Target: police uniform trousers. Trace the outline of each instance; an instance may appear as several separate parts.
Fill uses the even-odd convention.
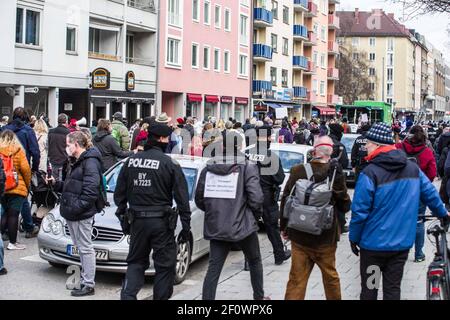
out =
[[[172,296],[175,277],[176,265],[176,244],[173,230],[169,230],[167,217],[159,217],[157,218],[136,218],[131,225],[131,231],[130,248],[127,260],[128,266],[121,294],[121,300],[136,300],[138,293],[144,284],[145,280],[144,272],[149,268],[149,257],[151,250],[153,250],[152,257],[154,264],[155,272],[153,292],[153,300],[167,300]]]
[[[285,257],[284,247],[281,239],[279,223],[279,218],[280,216],[278,203],[273,198],[273,192],[270,193],[264,192],[264,201],[263,216],[263,220],[268,238],[271,243],[273,247],[273,251],[276,261],[283,261]]]

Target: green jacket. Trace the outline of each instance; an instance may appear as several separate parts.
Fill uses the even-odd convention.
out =
[[[120,121],[119,120],[115,120],[113,121],[112,122],[112,126],[113,130],[117,131],[120,138],[120,142],[118,139],[119,146],[120,146],[122,150],[124,150],[128,151],[130,148],[130,139],[128,130],[124,124]]]

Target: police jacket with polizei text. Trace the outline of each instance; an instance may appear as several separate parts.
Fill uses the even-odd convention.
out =
[[[276,154],[267,148],[262,147],[260,148],[256,147],[246,151],[247,159],[252,163],[254,163],[258,165],[260,176],[260,182],[262,190],[265,195],[268,193],[273,193],[275,189],[280,186],[283,182],[285,178],[285,174],[282,166],[281,161],[277,154]]]
[[[366,133],[364,133],[356,139],[352,148],[351,155],[351,164],[352,168],[358,167],[367,162],[363,159],[367,156],[366,142],[367,144]]]
[[[152,211],[152,207],[158,208],[167,207],[172,208],[174,197],[180,214],[180,218],[184,229],[189,229],[191,212],[190,209],[188,188],[186,180],[180,165],[167,155],[158,147],[153,147],[150,149],[136,154],[127,159],[120,172],[117,185],[114,194],[114,199],[115,203],[118,207],[118,211],[123,211],[128,206],[131,210],[143,212],[148,211]]]

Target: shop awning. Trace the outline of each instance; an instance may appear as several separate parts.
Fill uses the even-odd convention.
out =
[[[334,108],[328,107],[323,107],[315,106],[314,108],[318,110],[319,111],[321,115],[334,115],[336,112]]]
[[[106,31],[116,32],[120,32],[120,28],[119,26],[111,25],[104,24],[91,22],[89,25],[91,28],[98,29]]]
[[[287,108],[289,109],[294,108],[294,105],[290,104],[280,104],[280,107]]]
[[[277,109],[282,107],[281,105],[273,103],[266,103],[266,105],[274,109]]]
[[[188,101],[191,102],[202,102],[203,98],[202,99],[202,95],[198,94],[192,94],[188,93],[187,96]]]
[[[233,98],[230,96],[222,96],[221,99],[221,103],[228,104],[232,104],[233,102]]]
[[[235,99],[235,103],[239,105],[248,105],[249,101],[249,99],[247,98],[236,97]]]
[[[218,96],[212,95],[205,95],[205,101],[208,103],[218,103],[220,101]]]

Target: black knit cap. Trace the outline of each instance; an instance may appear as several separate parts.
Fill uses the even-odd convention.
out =
[[[168,126],[164,124],[154,124],[148,128],[148,133],[151,135],[158,137],[167,137],[171,135],[172,131],[172,129]]]

